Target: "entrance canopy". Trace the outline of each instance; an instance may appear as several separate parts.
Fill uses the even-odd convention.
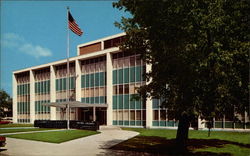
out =
[[[56,107],[63,108],[67,108],[67,106],[68,104],[70,108],[85,108],[94,107],[92,108],[97,107],[102,107],[106,108],[109,106],[106,104],[96,104],[82,103],[78,101],[71,101],[67,102],[56,102],[41,104],[45,106]]]

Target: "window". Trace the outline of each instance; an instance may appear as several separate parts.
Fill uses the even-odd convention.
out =
[[[153,110],[153,120],[158,120],[159,118],[158,114],[158,110]]]
[[[129,68],[125,68],[124,71],[124,83],[129,83]]]

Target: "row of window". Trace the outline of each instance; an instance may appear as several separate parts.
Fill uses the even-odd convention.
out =
[[[83,103],[96,104],[105,104],[106,102],[106,96],[98,96],[96,97],[89,97],[81,98],[81,102]]]
[[[136,82],[145,81],[144,77],[143,79],[143,74],[145,70],[145,66],[134,66],[136,67],[125,68],[114,70],[113,71],[113,84],[121,84],[125,83]]]
[[[140,100],[135,100],[133,99],[136,94],[125,94],[121,95],[114,95],[113,98],[113,109],[145,109],[145,105],[142,104],[144,103]]]
[[[146,125],[146,121],[139,120],[135,121],[120,120],[113,120],[113,125],[128,126],[142,126]]]
[[[30,102],[17,102],[17,113],[20,114],[29,114],[30,112]]]
[[[178,127],[178,121],[170,120],[167,121],[152,121],[152,126],[169,127]]]
[[[51,101],[49,100],[44,100],[42,101],[35,101],[35,112],[36,114],[41,113],[49,113],[50,111],[50,107],[48,106],[44,106],[41,104],[48,103]]]
[[[60,79],[56,79],[56,91],[62,91],[66,90],[67,86],[66,87],[67,83],[67,78],[62,78]],[[70,77],[69,80],[69,89],[75,89],[75,77]]]
[[[29,95],[30,93],[30,84],[21,84],[17,85],[17,95]]]
[[[45,80],[47,81],[43,81],[35,82],[35,93],[40,94],[45,94],[50,93],[50,80]]]
[[[106,85],[106,79],[105,81],[106,77],[106,72],[99,72],[95,73],[82,75],[81,80],[81,88],[84,88],[97,87]]]
[[[17,119],[17,122],[20,123],[30,123],[30,119]]]

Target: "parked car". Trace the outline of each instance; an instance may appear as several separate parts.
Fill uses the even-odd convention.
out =
[[[6,137],[2,136],[0,136],[0,147],[4,147],[6,144]]]

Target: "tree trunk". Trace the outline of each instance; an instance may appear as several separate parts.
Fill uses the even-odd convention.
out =
[[[190,124],[188,116],[186,113],[183,113],[180,118],[178,128],[176,137],[176,141],[178,148],[178,149],[182,150],[179,152],[184,152],[186,151],[186,147],[188,138],[188,133]]]

